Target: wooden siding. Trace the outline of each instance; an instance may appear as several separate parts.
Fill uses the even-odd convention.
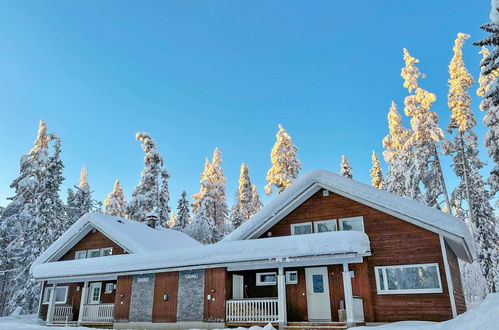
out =
[[[115,302],[114,317],[116,322],[127,322],[129,319],[130,302],[131,298],[132,283],[133,277],[130,275],[126,276],[119,276],[117,280],[117,287],[115,295]]]
[[[308,320],[307,299],[307,293],[305,275],[305,268],[289,268],[284,271],[297,271],[298,275],[298,284],[286,284],[286,297],[287,311],[288,321],[301,321]]]
[[[60,305],[73,305],[73,320],[77,320],[80,306],[81,296],[81,288],[83,287],[83,283],[60,283],[57,287],[68,286],[68,293],[66,303]],[[40,308],[39,317],[45,320],[47,316],[48,304],[44,304],[42,299]],[[44,286],[43,295],[46,287],[52,287],[52,284],[48,284],[44,281],[43,288]],[[77,287],[80,287],[80,290],[78,291]]]
[[[152,322],[176,322],[178,293],[179,273],[177,272],[168,272],[164,273],[157,273],[155,276],[154,293],[152,317]],[[164,301],[164,295],[168,295],[168,300]]]
[[[382,212],[339,195],[330,192],[328,196],[323,196],[320,190],[290,213],[261,236],[268,237],[270,231],[272,237],[290,235],[290,224],[359,216],[364,217],[364,228],[370,239],[372,252],[372,256],[364,258],[366,265],[351,265],[351,270],[355,271],[355,277],[352,281],[354,295],[361,297],[364,303],[364,309],[366,321],[371,322],[390,322],[404,320],[418,320],[441,321],[452,318],[451,306],[445,277],[445,273],[440,245],[439,235]],[[378,295],[375,282],[374,271],[374,266],[413,264],[421,263],[438,263],[442,281],[443,293],[437,294],[412,294]],[[343,298],[343,287],[339,285],[342,269],[333,265],[330,269],[334,274],[338,273],[338,282],[333,275],[331,301],[333,320],[337,318],[337,310],[339,306],[339,300]],[[289,301],[299,297],[288,297]]]
[[[85,250],[101,248],[112,247],[113,251],[112,250],[113,255],[126,253],[123,248],[110,239],[99,231],[95,230],[90,232],[78,242],[65,254],[58,261],[71,260],[75,259],[75,252],[81,250]]]
[[[457,314],[461,314],[467,311],[466,304],[462,284],[461,274],[460,272],[458,258],[446,242],[445,247],[449,266],[454,290],[454,297],[456,306]]]
[[[225,298],[226,268],[215,268],[211,269],[206,269],[205,272],[204,313],[204,320],[207,322],[219,322],[225,320]],[[208,295],[211,295],[212,299],[210,300],[207,299]]]

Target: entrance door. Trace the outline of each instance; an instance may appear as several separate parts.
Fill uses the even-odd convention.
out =
[[[235,275],[235,273],[232,277],[233,287],[233,299],[242,299],[244,295],[244,277],[241,275]]]
[[[328,281],[328,276],[327,267],[305,268],[306,278],[307,297],[308,317],[309,321],[331,321],[330,295]]]
[[[94,282],[89,284],[88,300],[88,304],[98,304],[100,303],[101,293],[102,282]]]

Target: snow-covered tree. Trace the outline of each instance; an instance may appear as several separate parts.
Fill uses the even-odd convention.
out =
[[[437,143],[444,139],[444,133],[438,125],[438,115],[434,112],[430,111],[432,103],[436,101],[436,95],[419,87],[418,79],[425,76],[421,73],[416,65],[420,61],[411,56],[405,48],[404,53],[405,66],[401,71],[401,75],[404,80],[404,87],[407,88],[410,95],[405,98],[404,102],[405,106],[404,110],[406,115],[411,117],[410,121],[412,129],[412,133],[409,137],[404,146],[410,151],[414,161],[410,170],[413,175],[409,179],[406,183],[410,197],[414,199],[422,199],[427,205],[439,208],[438,196],[443,195],[448,209],[450,209],[450,203],[447,192],[437,149]],[[420,196],[421,191],[421,183],[424,188],[424,195]]]
[[[164,227],[169,219],[170,208],[168,206],[169,197],[168,186],[168,180],[169,176],[165,168],[163,168],[163,159],[157,149],[157,144],[148,133],[140,132],[136,134],[136,140],[140,141],[142,149],[145,153],[144,160],[144,165],[139,182],[132,194],[132,198],[127,207],[127,213],[130,219],[142,222],[145,221],[147,213],[153,212],[159,214],[159,225]]]
[[[115,180],[113,191],[109,193],[107,197],[104,202],[105,210],[105,214],[121,217],[126,217],[126,208],[127,204],[124,195],[123,189],[119,180]]]
[[[343,155],[342,158],[340,168],[340,174],[345,177],[349,178],[353,178],[352,169],[348,162],[348,161],[345,155]]]
[[[373,149],[372,156],[372,167],[370,171],[371,176],[372,180],[372,186],[381,189],[385,188],[384,187],[384,181],[382,171],[378,157]]]
[[[257,189],[256,185],[252,185],[252,202],[254,213],[255,214],[258,212],[263,205],[263,204],[260,199]]]
[[[272,149],[271,154],[271,160],[272,166],[268,171],[266,177],[268,183],[265,187],[266,194],[270,196],[272,193],[272,186],[276,186],[279,193],[292,184],[297,177],[301,166],[300,160],[297,157],[297,148],[293,143],[291,138],[282,126],[279,123],[279,130],[276,136],[277,140]]]
[[[74,222],[81,218],[85,214],[92,211],[93,203],[90,188],[88,181],[88,175],[87,170],[85,166],[83,166],[80,172],[80,176],[79,185],[74,187],[77,190],[74,192],[70,189],[68,189],[67,210],[70,220]]]
[[[169,228],[174,229],[175,225],[177,222],[177,216],[175,212],[172,212],[171,218],[168,220],[167,224],[167,228]]]
[[[245,221],[249,219],[252,215],[256,213],[255,206],[253,199],[253,188],[249,176],[249,169],[247,165],[243,163],[240,169],[240,173],[238,190],[235,195],[235,201],[231,211],[231,222],[233,229],[237,228]]]
[[[172,228],[177,230],[184,231],[191,221],[189,207],[189,203],[187,199],[187,195],[185,191],[182,191],[181,197],[178,202],[177,207],[177,212],[173,227]]]

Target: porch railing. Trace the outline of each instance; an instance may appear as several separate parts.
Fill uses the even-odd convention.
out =
[[[56,305],[54,308],[54,313],[53,322],[61,322],[72,321],[73,315],[73,306],[71,305]]]
[[[235,323],[239,322],[250,323],[269,322],[278,321],[278,302],[277,298],[253,298],[249,299],[235,299],[226,301],[226,322],[230,322]]]
[[[110,323],[114,322],[114,304],[85,304],[83,308],[83,312],[82,319],[83,322]]]

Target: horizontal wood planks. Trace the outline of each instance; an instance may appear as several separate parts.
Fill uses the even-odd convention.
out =
[[[95,232],[91,231],[71,248],[68,252],[59,259],[59,261],[66,260],[71,260],[75,259],[75,252],[81,250],[85,250],[101,248],[112,247],[113,249],[112,253],[113,255],[126,253],[123,248],[110,239],[99,231],[95,230]]]
[[[154,292],[152,317],[152,322],[176,322],[178,294],[179,272],[166,272],[164,273],[158,273],[155,275]],[[167,300],[163,299],[166,294]]]
[[[455,303],[456,305],[457,314],[461,314],[467,311],[462,284],[461,274],[460,272],[458,258],[448,245],[449,244],[445,243],[446,252],[451,275],[454,292]]]

